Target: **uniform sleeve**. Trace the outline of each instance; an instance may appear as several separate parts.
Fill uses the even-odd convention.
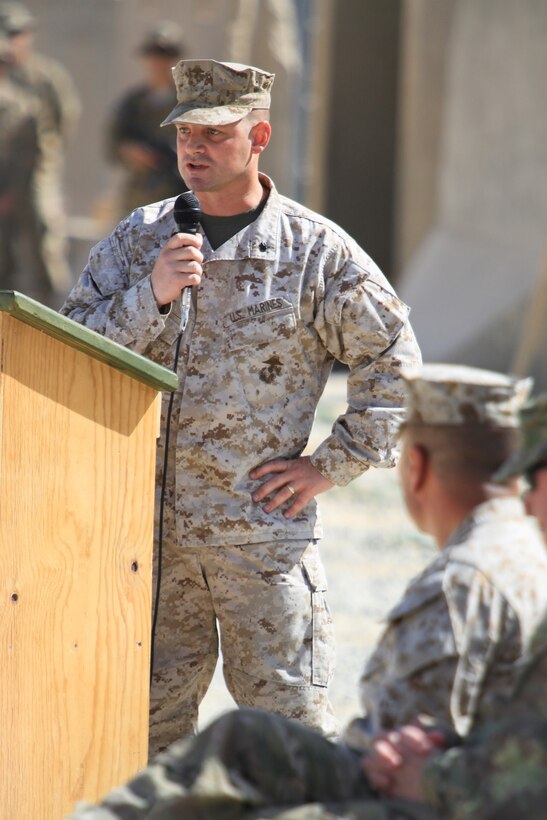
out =
[[[152,290],[150,274],[132,283],[129,276],[132,247],[126,238],[132,234],[130,218],[126,218],[111,235],[93,248],[87,265],[78,281],[68,296],[60,312],[79,323],[120,344],[140,353],[164,330],[167,314],[160,313]]]
[[[424,795],[427,803],[437,809],[442,816],[456,816],[462,820],[480,817],[524,817],[534,820],[544,817],[547,800],[546,776],[547,768],[547,650],[545,642],[547,635],[547,619],[543,620],[535,635],[532,658],[528,663],[513,694],[498,711],[496,722],[490,723],[473,733],[461,746],[434,757],[426,769],[423,780]]]
[[[441,593],[422,602],[415,598],[410,606],[403,605],[396,610],[385,633],[365,669],[361,682],[362,704],[375,730],[407,723],[420,714],[430,715],[453,726],[458,735],[465,736],[472,727],[478,712],[497,702],[502,694],[509,695],[514,669],[511,664],[519,657],[521,647],[513,615],[500,593],[476,569],[461,566],[445,572]]]
[[[318,470],[335,484],[343,486],[372,466],[392,467],[395,462],[397,432],[404,413],[404,387],[401,374],[421,362],[420,352],[408,319],[409,309],[395,294],[379,270],[371,263],[371,271],[367,271],[351,260],[340,263],[335,257],[326,267],[324,300],[318,313],[315,326],[325,346],[334,358],[348,366],[347,411],[335,421],[330,436],[318,446],[310,459]]]
[[[444,598],[441,593],[413,611],[391,620],[366,666],[360,682],[361,705],[367,718],[368,731],[373,734],[383,729],[391,728],[412,722],[417,715],[424,713],[433,715],[439,720],[450,723],[450,697],[458,660],[448,612]]]
[[[545,807],[547,799],[547,722],[533,717],[527,719],[499,721],[473,737],[471,741],[433,757],[425,771],[422,782],[425,801],[443,817],[456,817],[460,820],[491,817],[517,818],[524,817],[535,820],[545,817]]]

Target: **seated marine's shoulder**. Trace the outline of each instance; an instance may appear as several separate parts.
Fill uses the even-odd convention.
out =
[[[392,622],[402,619],[427,606],[440,597],[442,597],[443,581],[445,570],[445,556],[441,553],[436,559],[426,566],[424,570],[410,581],[398,603],[387,613],[386,620]]]

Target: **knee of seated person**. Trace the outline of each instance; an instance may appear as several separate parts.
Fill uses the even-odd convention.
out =
[[[216,746],[224,744],[230,748],[253,746],[255,737],[263,743],[280,729],[280,723],[286,722],[283,718],[267,711],[248,707],[243,707],[226,713],[215,720],[206,728],[202,734],[208,734],[208,739],[213,739]]]

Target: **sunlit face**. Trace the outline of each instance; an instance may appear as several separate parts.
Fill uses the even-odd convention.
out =
[[[547,540],[547,461],[539,467],[535,469],[528,474],[528,480],[530,487],[525,497],[525,504],[528,514],[536,517],[543,532]]]
[[[253,157],[256,152],[254,148],[254,129],[258,126],[246,118],[232,124],[217,126],[177,123],[177,151],[179,171],[187,186],[196,193],[205,192],[209,193],[229,191],[253,177],[256,172]]]

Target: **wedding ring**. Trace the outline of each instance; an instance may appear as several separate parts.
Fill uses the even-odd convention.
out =
[[[292,495],[296,494],[296,490],[293,488],[291,484],[285,484],[286,488],[290,491],[291,495]]]

